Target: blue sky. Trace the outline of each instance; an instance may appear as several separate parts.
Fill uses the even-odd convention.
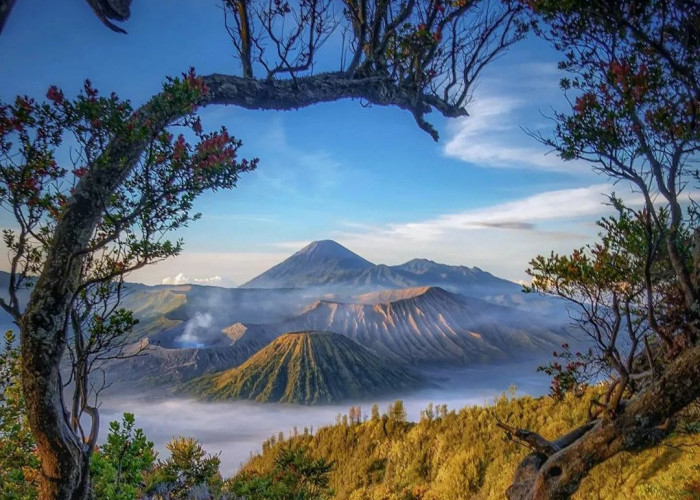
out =
[[[416,126],[409,113],[394,108],[364,107],[356,101],[329,103],[291,112],[253,111],[221,106],[204,109],[201,113],[206,128],[225,126],[244,142],[243,155],[261,158],[258,170],[241,178],[237,190],[206,195],[196,204],[203,218],[181,233],[186,245],[183,255],[139,272],[131,278],[153,284],[168,278],[230,285],[243,283],[313,240],[332,238],[375,263],[398,264],[419,256],[446,263],[480,267],[510,280],[524,279],[528,260],[539,253],[565,252],[592,240],[596,232],[594,222],[604,211],[602,194],[610,191],[607,179],[593,174],[588,166],[565,163],[522,131],[522,127],[547,132],[552,124],[545,116],[567,104],[558,88],[557,54],[541,41],[529,39],[516,46],[485,72],[474,92],[467,119],[446,120],[436,114],[428,116],[442,135],[438,144]],[[193,65],[199,74],[239,72],[216,0],[153,0],[133,2],[132,19],[123,25],[129,35],[116,35],[102,26],[83,0],[56,2],[24,0],[17,3],[0,38],[0,99],[8,100],[21,93],[43,98],[48,85],[56,84],[71,96],[87,77],[104,93],[114,91],[138,105],[159,90],[166,75],[177,75]],[[332,54],[325,57],[329,69],[338,69]]]

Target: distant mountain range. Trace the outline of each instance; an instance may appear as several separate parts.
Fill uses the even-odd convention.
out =
[[[497,277],[476,267],[442,265],[426,259],[415,259],[401,265],[391,266],[374,264],[365,259],[332,240],[321,240],[312,242],[279,264],[242,285],[241,288],[327,288],[336,293],[359,292],[386,289],[395,289],[428,286],[439,286],[451,291],[470,294],[486,291],[490,294],[507,293],[520,293],[521,287],[514,283]]]
[[[241,286],[241,288],[307,288],[317,286],[327,286],[350,281],[359,275],[375,266],[375,265],[330,239],[322,241],[314,241],[279,264]]]
[[[421,384],[421,378],[374,355],[361,346],[344,336],[327,332],[296,332],[283,335],[265,347],[240,366],[219,373],[198,378],[185,385],[185,390],[210,400],[249,399],[265,402],[275,402],[305,404],[321,404],[372,397],[414,389]]]
[[[467,364],[519,359],[551,351],[567,341],[560,326],[547,318],[532,314],[526,317],[520,310],[492,304],[482,300],[451,293],[439,287],[422,287],[383,291],[360,295],[353,304],[319,299],[301,314],[277,323],[253,324],[236,323],[225,330],[236,346],[263,346],[285,332],[305,330],[320,330],[336,332],[346,336],[383,358],[401,362],[437,364]]]

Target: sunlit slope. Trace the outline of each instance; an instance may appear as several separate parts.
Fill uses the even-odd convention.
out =
[[[199,378],[186,385],[186,389],[202,397],[213,400],[248,399],[266,402],[279,402],[311,405],[358,399],[418,387],[420,380],[402,369],[380,359],[346,337],[328,332],[301,332],[285,334],[254,355],[241,366],[220,373]]]
[[[317,301],[300,315],[276,324],[262,324],[232,325],[231,330],[236,331],[239,341],[268,341],[287,331],[331,331],[344,335],[383,358],[406,362],[465,364],[509,360],[549,353],[571,339],[565,337],[560,329],[555,329],[546,319],[535,314],[525,314],[520,310],[491,304],[481,300],[451,293],[437,287],[421,287],[409,289],[378,292],[359,296],[356,303]]]
[[[440,406],[427,408],[418,423],[396,421],[386,415],[378,415],[363,423],[354,423],[348,418],[335,425],[280,441],[273,438],[262,445],[263,452],[244,465],[239,477],[252,473],[264,474],[272,470],[279,449],[305,447],[313,458],[323,458],[334,463],[329,479],[336,500],[384,499],[389,500],[413,499],[430,500],[502,500],[518,465],[530,450],[507,439],[495,423],[501,421],[517,427],[530,429],[549,439],[562,436],[586,421],[591,401],[606,388],[590,389],[582,398],[568,394],[562,402],[549,397],[508,399],[505,395],[489,406],[471,406],[455,411],[442,410]],[[594,468],[573,496],[575,500],[693,500],[699,499],[700,437],[696,411],[690,409],[684,417],[679,417],[677,431],[656,447],[641,451],[622,453]]]

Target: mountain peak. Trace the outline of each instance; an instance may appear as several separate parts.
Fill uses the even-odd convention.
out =
[[[294,288],[324,285],[354,278],[366,269],[374,267],[374,264],[361,257],[333,240],[319,240],[311,243],[269,270],[243,285],[244,288]]]
[[[338,259],[349,259],[362,262],[372,266],[372,263],[361,257],[345,247],[333,240],[319,240],[311,242],[311,243],[294,254],[296,256],[307,256],[311,258]]]

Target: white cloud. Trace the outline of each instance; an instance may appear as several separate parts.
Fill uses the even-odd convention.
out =
[[[195,283],[200,284],[208,284],[213,285],[220,284],[222,281],[222,277],[217,275],[218,276],[214,276],[205,278],[194,278],[191,280]]]
[[[207,284],[226,287],[231,287],[248,281],[288,257],[289,253],[285,251],[259,252],[197,252],[185,250],[181,255],[141,269],[130,274],[127,280],[149,284]],[[194,279],[203,280],[210,280],[206,283],[194,281]]]
[[[517,168],[530,168],[561,171],[571,170],[572,163],[566,163],[555,154],[550,152],[543,146],[537,146],[535,140],[527,136],[520,128],[517,114],[527,105],[526,101],[509,97],[482,96],[474,99],[470,108],[470,116],[450,120],[447,126],[448,139],[443,150],[445,155],[482,167]]]
[[[586,187],[548,191],[492,206],[441,215],[434,218],[405,223],[396,223],[364,228],[348,226],[330,236],[372,262],[398,264],[417,257],[423,257],[447,264],[477,266],[503,277],[516,281],[527,278],[524,272],[531,257],[553,251],[568,252],[594,239],[597,231],[593,221],[610,209],[603,204],[612,188],[606,184],[597,184]]]
[[[181,272],[173,277],[167,276],[161,280],[161,284],[168,285],[180,285],[193,283],[203,285],[222,285],[223,277],[217,275],[209,277],[190,277]]]
[[[161,284],[170,285],[178,285],[187,284],[190,282],[190,278],[186,276],[182,273],[178,273],[176,276],[172,277],[168,276],[162,279]]]

